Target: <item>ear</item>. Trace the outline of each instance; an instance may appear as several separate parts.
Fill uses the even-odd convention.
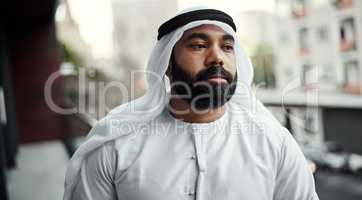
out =
[[[171,74],[173,59],[174,59],[173,55],[173,51],[172,49],[171,57],[169,61],[169,63],[165,74],[167,75],[170,80],[172,80],[172,75],[171,77],[172,72]]]
[[[171,78],[171,63],[170,61],[165,74],[170,78]]]

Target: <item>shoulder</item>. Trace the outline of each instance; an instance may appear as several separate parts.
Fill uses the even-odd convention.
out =
[[[93,151],[88,154],[88,160],[98,161],[109,162],[114,159],[116,155],[115,142],[116,141],[109,141],[105,143],[98,148],[93,150]]]
[[[149,126],[155,121],[157,117],[155,119],[143,120],[140,115],[140,119],[131,121],[126,119],[117,117],[117,115],[108,115],[98,120],[100,121],[96,122],[89,134],[88,137],[95,135],[95,134],[100,137],[106,137],[115,139],[118,138],[126,138],[126,136],[130,136],[140,133],[138,132],[146,126]]]
[[[284,144],[285,140],[291,133],[284,127],[269,113],[263,112],[253,113],[246,111],[234,114],[234,123],[242,125],[242,130],[244,134],[251,135],[257,135],[267,139],[268,143],[274,148],[272,149],[280,150]]]
[[[103,161],[108,158],[107,163],[111,165],[116,169],[116,175],[115,173],[116,180],[119,175],[128,170],[128,169],[139,155],[139,151],[140,152],[147,139],[147,135],[150,135],[147,132],[151,130],[156,122],[160,120],[159,117],[157,117],[151,120],[127,121],[124,121],[112,116],[107,116],[101,119],[93,128],[98,131],[97,136],[105,136],[109,138],[109,141],[104,143],[92,153],[95,160],[101,161],[100,163],[104,163]]]
[[[90,176],[95,175],[101,177],[101,178],[110,182],[114,180],[114,173],[116,169],[117,163],[117,153],[114,147],[114,141],[109,141],[100,146],[99,148],[95,149],[87,155],[87,157],[82,167],[84,172],[85,173]]]
[[[277,158],[279,168],[284,165],[289,165],[292,169],[295,165],[297,163],[305,165],[305,158],[298,144],[291,133],[284,127],[269,113],[263,112],[265,113],[260,113],[254,117],[253,116],[251,121],[259,128],[257,130],[265,137],[272,148],[275,154],[275,158]]]
[[[140,119],[136,121],[129,121],[121,119],[114,115],[107,115],[96,123],[88,135],[88,139],[93,138],[93,141],[98,140],[102,140],[103,144],[99,147],[99,151],[115,151],[123,157],[127,157],[126,152],[131,152],[130,148],[134,150],[135,146],[140,146],[136,144],[141,143],[149,133],[146,133],[154,128],[155,123],[161,119],[158,116],[153,119],[148,120],[144,120]]]

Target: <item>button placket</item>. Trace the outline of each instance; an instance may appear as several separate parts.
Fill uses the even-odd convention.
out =
[[[184,192],[185,196],[188,200],[188,198],[194,199],[196,195],[195,187],[186,187]]]
[[[195,169],[196,165],[196,164],[192,166],[191,175],[190,173],[189,181],[189,185],[187,186],[187,190],[185,192],[186,197],[188,198],[195,199],[196,194],[197,182],[198,177],[196,167]]]
[[[191,197],[195,196],[195,192],[193,191],[191,191],[186,194],[190,197]]]
[[[186,199],[190,199],[195,200],[196,198],[197,181],[198,177],[198,170],[197,165],[198,167],[197,160],[198,160],[196,146],[196,141],[194,137],[194,130],[192,125],[191,124],[188,128],[188,129],[191,134],[190,133],[192,144],[193,142],[193,150],[188,153],[186,157],[190,162],[189,175],[188,179],[187,184],[185,187],[184,194]]]
[[[196,146],[197,162],[199,170],[200,173],[204,173],[206,170],[206,165],[204,157],[204,139],[205,135],[201,134],[196,132],[195,137],[196,142]],[[198,130],[197,128],[196,131]]]
[[[204,147],[203,143],[204,137],[202,133],[200,132],[202,129],[201,130],[197,127],[193,127],[193,133],[195,144],[197,161],[198,171],[197,181],[196,192],[195,194],[196,200],[201,200],[203,199],[202,194],[204,181],[206,169],[204,154]]]

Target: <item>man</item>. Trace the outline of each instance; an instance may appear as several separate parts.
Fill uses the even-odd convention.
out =
[[[64,200],[100,199],[105,200],[123,199],[134,200],[171,200],[186,199],[209,200],[234,200],[238,199],[255,200],[319,200],[315,191],[313,177],[297,144],[288,131],[279,124],[260,102],[256,100],[250,90],[252,78],[252,67],[248,58],[243,51],[236,37],[236,27],[231,17],[223,12],[211,9],[194,9],[185,11],[164,23],[159,29],[158,41],[149,61],[147,71],[148,91],[143,97],[114,109],[92,129],[86,141],[77,151],[73,157],[67,172]]]

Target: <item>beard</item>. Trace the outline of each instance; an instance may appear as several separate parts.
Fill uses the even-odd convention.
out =
[[[210,109],[214,109],[224,105],[225,103],[229,101],[235,92],[237,83],[237,72],[234,78],[231,73],[225,70],[222,66],[218,65],[212,65],[192,76],[189,72],[185,71],[183,67],[177,63],[172,55],[171,60],[172,67],[171,72],[172,79],[171,84],[171,91],[185,101],[190,105],[192,109],[203,110]],[[222,83],[210,82],[207,80],[214,76],[220,76],[224,78],[228,83]]]

